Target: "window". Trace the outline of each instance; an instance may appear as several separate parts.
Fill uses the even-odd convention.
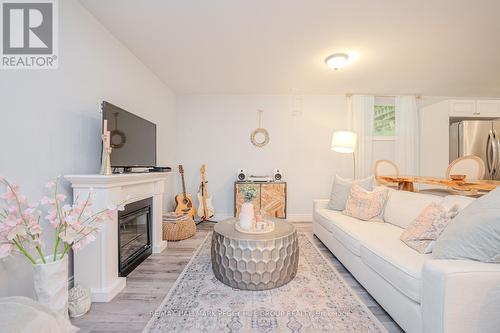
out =
[[[394,98],[376,98],[375,102],[374,111],[374,124],[373,137],[381,139],[392,139],[395,135],[395,107]]]

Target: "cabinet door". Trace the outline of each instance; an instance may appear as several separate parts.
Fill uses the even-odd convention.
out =
[[[257,215],[259,213],[261,208],[260,203],[261,189],[260,184],[256,184],[250,183],[252,184],[244,183],[235,183],[235,208],[234,215],[235,217],[239,217],[240,210],[241,206],[244,202],[243,195],[240,190],[244,186],[248,186],[255,187],[257,190],[257,195],[255,199],[253,199],[251,203],[254,205],[254,210]]]
[[[476,104],[476,114],[481,117],[500,117],[500,100],[478,100]]]
[[[279,218],[286,218],[286,183],[271,183],[267,184],[261,184],[261,209],[265,211],[266,215]]]
[[[476,100],[451,100],[450,103],[450,116],[453,117],[473,117],[477,116],[476,104]]]

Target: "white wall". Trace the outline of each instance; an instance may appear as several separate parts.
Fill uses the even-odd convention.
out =
[[[171,91],[97,21],[94,17],[75,0],[59,1],[60,28],[59,32],[60,66],[58,70],[17,71],[0,71],[0,175],[20,185],[23,192],[33,199],[40,199],[42,186],[47,180],[58,175],[78,173],[95,173],[99,171],[100,149],[100,115],[98,111],[98,100],[104,99],[155,122],[158,127],[158,165],[173,165],[175,150],[175,97]],[[0,295],[32,295],[31,269],[24,258],[11,258],[0,263]],[[65,191],[69,192],[69,186],[65,183]],[[51,245],[51,239],[47,239],[47,245]]]
[[[288,212],[290,219],[310,219],[312,200],[316,198],[325,198],[329,196],[333,177],[336,173],[349,178],[352,174],[352,155],[336,153],[330,150],[331,135],[333,131],[347,129],[347,101],[344,95],[307,95],[298,97],[286,95],[186,95],[177,97],[177,123],[178,161],[185,165],[188,188],[189,192],[196,193],[200,182],[199,169],[202,163],[207,163],[208,190],[214,197],[214,202],[219,218],[233,214],[233,183],[238,168],[244,168],[252,174],[270,174],[274,168],[281,168],[288,183]],[[270,143],[263,148],[256,148],[249,141],[250,134],[258,125],[258,109],[264,110],[262,126],[270,132]],[[375,142],[375,158],[391,158],[390,142]],[[294,109],[300,109],[299,115],[294,115]]]

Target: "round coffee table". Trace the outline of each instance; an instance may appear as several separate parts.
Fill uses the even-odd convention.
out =
[[[263,234],[247,234],[236,231],[234,225],[237,219],[229,219],[215,224],[212,238],[211,249],[212,267],[216,278],[222,282],[234,288],[246,290],[266,290],[282,286],[292,280],[297,272],[299,253],[298,237],[294,225],[284,221],[274,220],[275,228],[272,232]]]

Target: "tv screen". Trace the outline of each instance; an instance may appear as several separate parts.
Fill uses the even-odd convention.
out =
[[[108,131],[110,131],[112,152],[111,153],[111,167],[151,167],[156,166],[156,126],[155,124],[140,117],[124,110],[108,102],[104,101],[102,105],[103,122],[107,120]]]

